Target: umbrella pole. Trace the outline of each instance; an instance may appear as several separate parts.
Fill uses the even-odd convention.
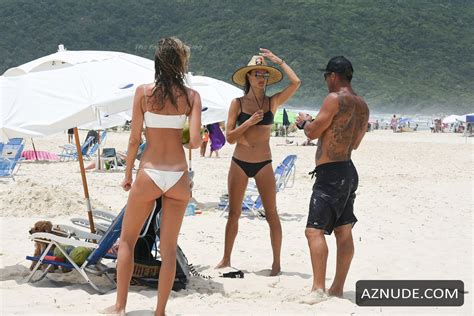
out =
[[[97,165],[96,166],[96,170],[100,170],[101,168],[100,155],[101,143],[101,139],[100,130],[98,130],[98,143],[97,156],[96,161]]]
[[[31,140],[35,156],[35,160],[38,161],[38,158],[34,143],[33,139],[31,137]]]
[[[193,171],[192,170],[192,152],[191,148],[187,149],[190,151],[188,151],[189,163],[189,172]],[[190,193],[191,195],[192,198],[192,189]]]
[[[192,171],[192,152],[191,148],[188,148],[188,153],[189,167],[189,171]]]
[[[77,151],[80,168],[84,193],[85,198],[87,207],[89,223],[90,223],[90,229],[91,233],[95,233],[95,229],[94,224],[92,213],[92,209],[90,201],[88,188],[85,171],[84,164],[81,147],[79,137],[78,130],[76,126],[74,129],[74,135]]]

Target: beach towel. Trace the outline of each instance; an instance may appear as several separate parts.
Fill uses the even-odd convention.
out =
[[[208,124],[207,128],[209,132],[209,136],[211,143],[210,147],[212,151],[216,151],[220,149],[224,146],[225,142],[226,141],[225,136],[220,128],[219,123]]]
[[[23,151],[21,156],[26,160],[36,160],[36,159],[40,161],[59,161],[59,156],[53,153],[48,152],[44,151],[36,151],[36,156],[34,150],[26,150],[24,151]]]

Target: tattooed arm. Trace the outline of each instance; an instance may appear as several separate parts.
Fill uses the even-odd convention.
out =
[[[305,135],[311,140],[316,139],[321,137],[321,136],[331,124],[333,119],[339,108],[338,103],[338,95],[335,93],[330,93],[325,99],[319,112],[315,119],[309,124],[306,124],[304,128]]]

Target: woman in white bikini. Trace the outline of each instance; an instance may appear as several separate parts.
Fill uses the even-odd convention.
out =
[[[189,55],[189,48],[177,38],[164,38],[159,41],[155,56],[155,82],[138,87],[135,94],[133,107],[131,131],[126,162],[125,177],[121,185],[125,191],[130,191],[121,232],[117,266],[117,296],[115,305],[106,309],[103,313],[125,315],[128,290],[132,274],[134,258],[134,247],[143,224],[153,209],[155,200],[161,196],[163,208],[160,229],[160,252],[162,264],[160,269],[156,315],[164,315],[167,301],[175,278],[177,241],[185,210],[190,197],[190,189],[185,152],[182,145],[182,132],[186,119],[189,118],[190,139],[189,147],[193,149],[199,148],[201,144],[200,128],[201,124],[201,99],[197,92],[184,86],[184,77],[187,70]],[[132,178],[132,170],[140,142],[143,123],[145,123],[147,145],[142,157],[135,181]]]

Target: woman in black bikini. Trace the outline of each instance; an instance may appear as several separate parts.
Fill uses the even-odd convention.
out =
[[[227,135],[227,141],[231,144],[236,143],[228,176],[229,208],[229,214],[225,232],[225,246],[223,258],[216,268],[229,267],[233,245],[238,231],[238,222],[241,212],[243,200],[249,178],[254,177],[264,206],[266,219],[270,227],[270,234],[273,253],[273,262],[270,276],[276,275],[281,271],[280,258],[282,235],[281,225],[276,208],[276,188],[269,142],[274,115],[280,105],[286,102],[296,91],[300,85],[300,80],[291,68],[281,59],[268,50],[261,48],[260,56],[253,56],[248,65],[237,70],[232,77],[233,82],[244,87],[245,96],[232,101],[229,111],[226,131]],[[265,57],[279,65],[289,78],[290,84],[283,90],[269,97],[264,94],[267,86],[281,81],[283,75],[281,71],[266,64]]]

